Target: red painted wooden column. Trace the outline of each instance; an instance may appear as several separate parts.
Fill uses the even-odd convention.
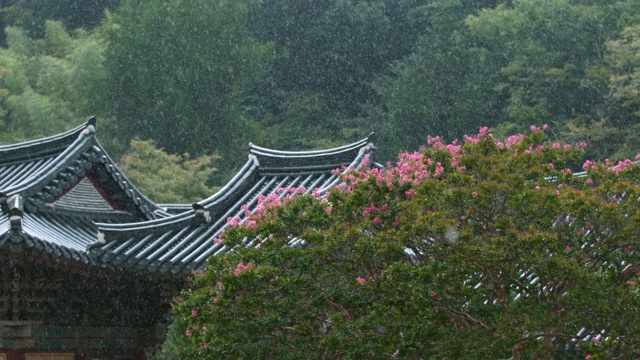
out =
[[[7,360],[24,360],[25,358],[25,352],[21,350],[9,350],[6,352]]]

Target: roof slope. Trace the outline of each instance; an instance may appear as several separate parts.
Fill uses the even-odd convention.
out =
[[[95,118],[91,118],[84,124],[64,133],[47,138],[0,147],[0,246],[9,241],[39,248],[64,257],[89,261],[85,253],[87,245],[95,241],[96,228],[92,221],[115,222],[130,222],[154,219],[169,215],[139,192],[121,172],[94,136],[95,132]]]
[[[170,271],[174,273],[187,272],[203,266],[209,256],[230,250],[222,244],[215,244],[211,241],[220,235],[227,225],[227,219],[237,217],[244,219],[246,210],[241,207],[245,204],[250,212],[254,210],[260,196],[278,193],[280,198],[285,197],[291,188],[305,189],[306,193],[316,192],[324,193],[340,181],[339,175],[332,174],[332,170],[343,167],[358,168],[362,165],[362,161],[367,154],[373,154],[373,135],[352,144],[337,148],[319,151],[293,152],[272,150],[250,144],[250,153],[248,161],[235,177],[213,196],[193,205],[193,209],[167,218],[127,224],[115,224],[97,223],[100,240],[90,246],[89,255],[98,262],[152,271]]]

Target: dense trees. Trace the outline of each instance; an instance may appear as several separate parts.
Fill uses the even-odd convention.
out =
[[[177,311],[184,327],[182,336],[192,343],[181,352],[185,358],[219,357],[242,358],[456,358],[522,358],[549,359],[566,345],[581,358],[630,358],[638,356],[638,273],[633,265],[639,262],[640,212],[638,205],[640,168],[629,161],[613,164],[585,162],[586,177],[575,177],[567,167],[582,156],[582,149],[545,141],[542,129],[532,127],[534,133],[498,141],[484,129],[461,144],[444,144],[440,138],[431,138],[427,147],[416,153],[401,154],[397,165],[383,170],[375,169],[344,175],[347,186],[334,189],[325,200],[303,195],[253,215],[258,225],[231,227],[222,240],[236,251],[209,259],[209,267],[195,277],[194,289],[184,291]],[[304,247],[287,247],[291,237],[306,239]],[[254,247],[240,246],[246,238],[254,239]],[[583,342],[577,348],[573,342],[579,332]]]
[[[121,169],[133,182],[141,192],[157,203],[193,203],[208,197],[216,190],[206,185],[215,170],[213,164],[217,157],[204,155],[193,159],[187,154],[168,154],[161,149],[157,149],[151,140],[145,141],[133,139],[129,151],[123,156]]]
[[[59,21],[46,21],[43,39],[31,39],[21,28],[9,27],[5,29],[8,44],[7,48],[0,48],[0,85],[1,89],[0,142],[10,142],[52,135],[77,125],[79,120],[87,117],[92,113],[94,88],[101,77],[103,59],[104,43],[100,38],[80,30],[70,35]]]
[[[640,3],[635,0],[245,0],[230,1],[102,0],[69,1],[10,0],[0,3],[0,142],[7,143],[63,132],[93,113],[100,119],[100,138],[116,157],[125,154],[123,168],[155,201],[188,202],[207,195],[244,157],[248,141],[288,150],[333,146],[378,131],[378,160],[392,160],[401,149],[414,149],[425,142],[425,133],[438,133],[454,139],[487,123],[495,134],[510,135],[536,123],[553,123],[550,140],[590,143],[585,156],[598,159],[631,157],[640,148],[640,59]],[[443,168],[441,176],[409,185],[394,177],[390,187],[367,183],[353,184],[355,191],[331,194],[332,213],[325,212],[326,205],[305,197],[273,212],[267,222],[247,234],[270,233],[278,236],[261,251],[243,249],[227,258],[212,259],[211,266],[181,309],[196,341],[190,351],[229,350],[232,343],[267,344],[284,355],[307,357],[301,338],[320,356],[353,357],[415,354],[462,357],[454,345],[464,341],[477,357],[548,355],[548,344],[532,338],[558,332],[566,340],[581,326],[606,330],[608,338],[622,341],[581,346],[583,355],[604,351],[632,357],[636,320],[621,324],[618,319],[635,319],[635,307],[620,308],[620,302],[636,303],[634,271],[620,272],[620,260],[635,261],[633,252],[622,251],[637,240],[636,211],[626,200],[615,203],[607,195],[637,192],[627,180],[635,179],[636,168],[607,173],[602,164],[591,170],[593,184],[558,173],[563,157],[575,159],[581,152],[544,147],[540,153],[528,151],[527,142],[540,142],[541,132],[506,150],[485,138],[451,155],[434,146],[415,156],[437,157]],[[511,275],[513,269],[537,274],[540,284],[555,284],[570,294],[564,299]],[[284,231],[305,236],[310,249],[271,251],[286,239]],[[314,216],[296,226],[282,219],[303,210]],[[370,206],[381,209],[378,217],[356,217]],[[453,171],[452,155],[466,164],[466,172]],[[539,180],[546,175],[558,175],[563,187]],[[269,298],[262,312],[252,312],[252,303]],[[230,313],[256,322],[225,322]],[[231,272],[240,262],[249,269],[236,278]],[[493,211],[496,218],[468,221],[476,215]],[[554,216],[570,220],[545,230]],[[463,282],[471,279],[483,285],[473,291]],[[223,287],[212,286],[220,269]],[[260,348],[245,347],[234,350],[260,353]],[[210,328],[208,333],[192,328],[203,323]],[[415,159],[403,158],[407,166],[419,166]],[[612,308],[625,315],[612,318]],[[216,296],[221,304],[206,303]]]
[[[565,135],[571,137],[571,127],[590,128],[605,121],[607,127],[620,128],[629,123],[629,119],[612,104],[609,95],[611,85],[609,76],[600,77],[600,71],[608,67],[606,45],[607,40],[617,36],[625,15],[639,12],[631,2],[574,2],[554,0],[545,2],[543,7],[539,1],[517,0],[510,6],[503,5],[493,10],[485,10],[467,19],[468,26],[472,33],[480,39],[482,47],[499,56],[503,64],[499,69],[501,76],[498,83],[505,92],[508,100],[504,109],[507,122],[521,128],[534,121],[548,122]],[[610,144],[611,138],[596,138],[588,136],[591,154],[601,158],[612,154]]]
[[[131,138],[150,139],[170,153],[220,154],[219,171],[212,181],[221,182],[244,157],[244,148],[249,141],[276,148],[297,149],[325,147],[344,143],[371,131],[378,132],[379,160],[392,160],[399,150],[415,148],[424,142],[423,133],[439,133],[453,139],[485,123],[504,136],[521,130],[533,121],[553,124],[555,138],[589,142],[588,155],[595,158],[630,156],[638,145],[636,130],[638,121],[637,62],[636,57],[640,4],[632,0],[582,1],[556,0],[471,1],[453,0],[282,0],[200,1],[192,2],[156,0],[88,0],[84,2],[21,0],[0,4],[5,28],[4,48],[0,49],[0,112],[2,131],[0,141],[8,142],[60,132],[90,114],[98,115],[109,148],[117,157],[125,153]],[[81,11],[69,10],[82,3]]]
[[[153,139],[170,152],[186,151],[196,155],[212,151],[223,155],[223,161],[238,162],[247,143],[259,137],[259,125],[250,116],[245,101],[248,92],[262,76],[265,67],[273,54],[270,44],[253,41],[245,24],[249,11],[255,5],[253,1],[201,1],[191,2],[154,0],[150,1],[123,1],[106,34],[110,44],[106,56],[106,76],[104,80],[104,112],[115,116],[119,136],[126,137],[134,136]]]
[[[414,20],[424,23],[427,30],[419,39],[416,50],[402,61],[392,66],[389,74],[377,80],[377,90],[384,100],[385,112],[382,118],[378,120],[377,127],[385,130],[385,123],[390,124],[392,128],[382,133],[382,140],[387,140],[389,144],[402,144],[404,149],[414,149],[425,143],[424,133],[411,130],[416,128],[454,138],[471,129],[476,129],[483,125],[496,125],[503,119],[500,110],[504,104],[503,91],[495,91],[494,87],[499,80],[497,67],[501,63],[496,53],[484,48],[479,48],[476,41],[465,27],[464,22],[468,15],[475,14],[481,7],[479,2],[449,0],[432,3],[415,9]],[[396,154],[384,152],[385,158]],[[392,150],[397,153],[397,146]]]

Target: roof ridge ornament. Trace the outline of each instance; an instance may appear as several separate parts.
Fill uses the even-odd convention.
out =
[[[97,233],[97,240],[99,244],[106,244],[105,235],[103,232],[99,231]]]
[[[257,156],[253,154],[249,154],[248,157],[249,160],[252,160],[254,165],[259,167],[260,165],[259,161]]]
[[[12,196],[7,199],[7,204],[10,222],[10,227],[12,231],[20,231],[22,228],[22,218],[24,210],[24,200],[22,196],[18,194]]]
[[[212,218],[209,211],[205,211],[207,210],[202,205],[198,203],[193,203],[192,206],[195,212],[195,218],[201,221],[203,221],[207,223],[211,223],[212,222]]]
[[[88,119],[86,127],[82,131],[80,134],[81,138],[82,136],[86,137],[95,135],[96,131],[96,118],[93,116]]]

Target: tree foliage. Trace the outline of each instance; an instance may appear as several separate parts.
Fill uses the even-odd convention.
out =
[[[634,123],[626,111],[613,103],[610,94],[610,83],[607,41],[618,36],[622,26],[638,15],[640,9],[635,1],[605,1],[601,2],[557,0],[536,1],[526,0],[515,0],[492,9],[481,10],[478,15],[469,17],[466,21],[472,35],[479,40],[481,47],[500,57],[502,64],[498,70],[501,76],[494,86],[507,94],[507,102],[502,108],[508,122],[521,129],[531,122],[547,122],[554,125],[559,137],[569,140],[587,140],[590,144],[588,155],[602,159],[609,156],[630,156],[637,143],[636,139],[629,139],[626,151],[620,151],[625,142],[620,140],[628,126]]]
[[[375,121],[376,131],[381,131],[381,141],[392,149],[383,150],[383,158],[388,159],[396,155],[399,149],[414,149],[425,143],[424,133],[412,131],[417,127],[428,133],[437,133],[452,139],[458,137],[483,124],[492,126],[504,120],[500,110],[504,106],[503,91],[494,89],[499,79],[498,69],[501,63],[497,54],[479,46],[472,33],[466,29],[464,20],[470,15],[476,14],[479,9],[490,7],[492,2],[448,0],[430,3],[413,9],[412,20],[423,24],[424,30],[418,40],[415,50],[401,61],[391,66],[389,73],[378,77],[375,86],[383,101],[386,112]]]
[[[153,139],[170,152],[186,151],[196,155],[218,151],[228,161],[239,160],[245,146],[259,135],[258,124],[251,117],[245,104],[245,97],[262,76],[264,67],[273,55],[272,46],[252,39],[246,25],[249,10],[256,3],[252,0],[234,1],[133,1],[124,1],[112,18],[108,34],[110,43],[106,59],[107,74],[102,95],[104,111],[114,115],[120,136],[126,139],[134,136],[143,139]]]
[[[0,5],[0,28],[4,29],[10,26],[23,28],[31,38],[43,38],[46,33],[46,20],[53,20],[62,22],[67,29],[77,29],[81,28],[88,30],[98,25],[104,17],[105,9],[115,9],[120,1],[116,0],[59,0],[55,1],[39,0],[4,0]],[[6,45],[6,39],[5,34],[0,34],[0,44]]]
[[[161,149],[156,148],[152,140],[144,141],[134,139],[131,142],[129,150],[122,158],[123,163],[121,168],[141,192],[157,203],[194,203],[210,196],[215,192],[215,188],[207,186],[208,180],[217,169],[213,167],[213,162],[217,160],[218,156],[204,155],[193,159],[186,153],[180,155],[168,154]]]
[[[515,135],[500,143],[484,127],[477,136],[467,136],[463,144],[444,144],[440,138],[429,138],[429,145],[418,152],[402,154],[394,166],[344,174],[345,184],[331,191],[326,199],[303,196],[286,199],[283,206],[274,206],[275,199],[261,199],[262,205],[250,220],[228,229],[221,240],[235,251],[210,258],[207,270],[197,275],[192,289],[184,291],[175,312],[187,326],[184,336],[192,342],[181,354],[187,358],[214,357],[243,358],[499,358],[549,358],[578,339],[586,341],[573,351],[592,358],[630,358],[638,356],[638,251],[640,235],[639,181],[640,167],[629,161],[616,164],[585,162],[586,176],[574,176],[567,166],[581,158],[583,150],[566,144],[545,142],[544,130],[533,126],[531,135]],[[302,247],[287,246],[295,238],[305,239]],[[251,247],[242,246],[244,239],[253,239]]]
[[[2,109],[0,120],[0,142],[15,142],[27,139],[42,137],[65,131],[77,125],[78,120],[92,115],[94,87],[102,76],[105,44],[97,35],[80,30],[70,35],[59,21],[47,21],[45,25],[45,36],[41,39],[32,39],[20,28],[10,27],[5,30],[9,47],[0,49],[0,82],[2,89],[0,101]]]

